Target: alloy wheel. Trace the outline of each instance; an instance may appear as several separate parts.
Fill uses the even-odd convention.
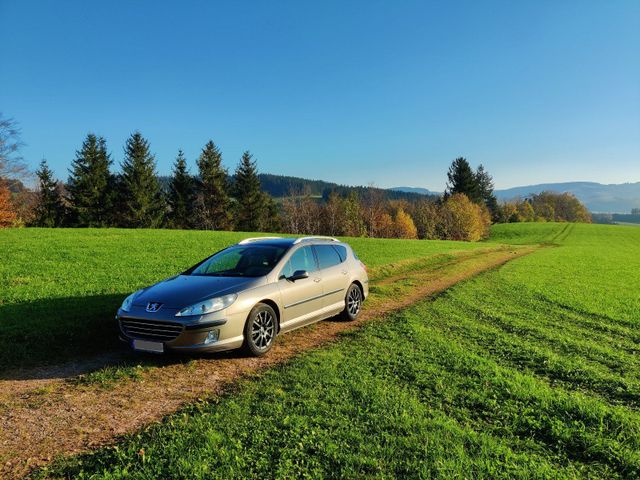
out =
[[[253,319],[251,335],[252,337],[252,341],[257,348],[261,350],[265,350],[269,347],[273,340],[275,332],[275,320],[272,314],[266,310],[262,310],[257,313]]]
[[[355,285],[350,291],[348,295],[347,302],[347,308],[350,315],[354,317],[359,313],[361,306],[362,301],[360,289]]]

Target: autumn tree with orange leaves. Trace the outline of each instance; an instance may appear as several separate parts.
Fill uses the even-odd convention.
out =
[[[6,182],[0,181],[0,228],[4,228],[13,226],[17,219],[15,208],[11,201],[11,193],[6,184]]]
[[[411,216],[407,213],[401,208],[399,208],[396,213],[394,219],[394,233],[396,238],[407,239],[418,239],[417,229]]]

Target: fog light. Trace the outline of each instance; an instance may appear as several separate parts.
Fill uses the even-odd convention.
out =
[[[213,343],[218,341],[219,337],[219,332],[221,332],[217,329],[209,331],[204,343],[207,344]]]

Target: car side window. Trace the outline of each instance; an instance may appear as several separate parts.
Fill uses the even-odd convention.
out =
[[[280,277],[291,277],[295,271],[304,270],[310,273],[317,270],[315,259],[311,247],[303,247],[294,252],[291,257],[282,270]]]
[[[331,267],[342,263],[342,259],[338,253],[333,247],[332,245],[316,245],[315,247],[318,258],[320,269],[330,268]]]
[[[333,245],[332,247],[336,250],[339,256],[340,256],[341,262],[345,261],[347,257],[347,252],[346,247],[339,245]]]

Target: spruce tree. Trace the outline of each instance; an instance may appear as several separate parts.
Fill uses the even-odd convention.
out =
[[[43,159],[40,164],[39,169],[35,172],[39,180],[39,190],[37,196],[37,202],[34,211],[34,216],[33,225],[41,227],[57,227],[61,225],[64,217],[64,205],[62,201],[62,197],[58,183],[55,179],[53,173],[48,166],[47,162]]]
[[[233,195],[236,201],[235,215],[236,223],[236,229],[243,231],[259,231],[264,229],[266,225],[266,218],[268,214],[268,209],[267,199],[260,187],[260,182],[257,172],[257,166],[249,151],[245,151],[236,169],[233,179]]]
[[[483,201],[476,176],[465,158],[459,157],[454,160],[451,165],[447,174],[448,180],[446,195],[449,196],[459,193],[465,194],[472,202],[480,204]]]
[[[113,178],[110,172],[111,159],[107,151],[105,139],[89,133],[84,141],[81,149],[76,152],[76,156],[72,163],[67,188],[70,207],[71,225],[81,227],[102,227],[110,225],[113,203]]]
[[[184,229],[188,228],[194,224],[195,192],[195,183],[193,178],[188,172],[185,158],[181,149],[174,164],[173,174],[169,188],[168,202],[169,206],[168,221],[169,226],[173,228],[180,228]]]
[[[494,194],[494,185],[492,176],[487,172],[482,164],[476,169],[476,180],[481,197],[484,204],[490,211],[493,221],[496,222],[499,220],[499,211],[497,200]]]
[[[162,194],[156,172],[155,158],[150,152],[149,143],[139,132],[135,132],[128,139],[125,146],[125,158],[121,166],[122,172],[119,181],[119,222],[122,226],[137,228],[158,228],[162,223],[165,211],[165,201]]]
[[[222,165],[222,157],[220,151],[213,142],[209,141],[202,150],[197,162],[199,173],[199,177],[197,181],[196,226],[201,229],[218,230],[231,230],[231,220],[228,178],[228,174]]]

